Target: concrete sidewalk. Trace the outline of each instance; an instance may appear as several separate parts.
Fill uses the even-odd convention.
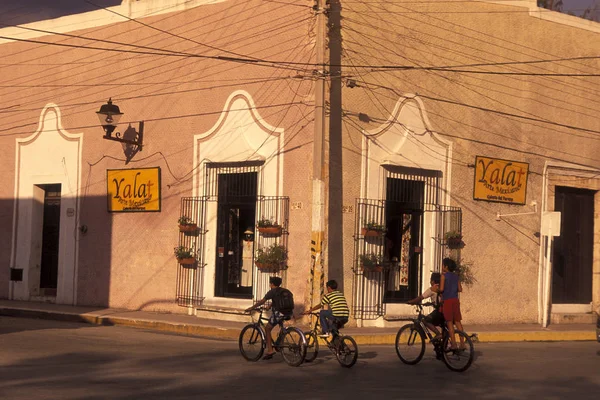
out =
[[[205,319],[187,315],[113,309],[98,307],[81,307],[51,304],[4,300],[0,300],[0,315],[13,317],[36,318],[85,323],[108,326],[115,325],[132,327],[221,340],[237,340],[241,329],[247,323]],[[477,333],[479,342],[559,341],[596,341],[596,328],[594,324],[559,324],[544,328],[537,324],[467,325],[465,327],[469,334]],[[344,334],[353,336],[358,344],[385,344],[394,345],[397,328],[356,328],[348,327],[343,330]],[[248,315],[248,323],[252,319]]]

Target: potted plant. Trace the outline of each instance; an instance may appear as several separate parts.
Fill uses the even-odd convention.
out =
[[[181,216],[178,220],[179,228],[180,232],[194,232],[198,230],[198,228],[197,224],[193,222],[193,220],[189,217],[185,216]]]
[[[462,236],[460,232],[456,231],[450,231],[445,233],[444,237],[446,242],[447,247],[451,249],[456,249],[461,248],[463,247]]]
[[[285,268],[285,263],[287,259],[287,249],[283,246],[276,243],[272,245],[265,248],[259,248],[256,253],[255,262],[257,268],[263,272],[275,272]]]
[[[386,231],[385,226],[377,223],[378,222],[372,221],[368,221],[370,222],[365,222],[361,230],[361,235],[365,237],[381,237]]]
[[[477,281],[474,275],[472,270],[473,266],[473,262],[462,260],[460,261],[456,261],[457,267],[456,273],[458,274],[460,282],[467,287],[471,287]]]
[[[367,253],[359,255],[360,264],[361,268],[366,272],[379,272],[383,271],[382,258],[381,256],[374,253]]]
[[[282,227],[275,222],[271,219],[263,218],[258,221],[257,226],[258,231],[263,235],[272,236],[277,236],[281,235],[282,231]]]
[[[195,257],[195,253],[193,248],[189,248],[184,246],[179,246],[174,248],[174,253],[179,263],[184,266],[194,266],[197,261]]]

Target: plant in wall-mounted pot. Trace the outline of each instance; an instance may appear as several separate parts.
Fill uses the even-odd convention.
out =
[[[287,249],[283,246],[276,243],[272,245],[264,248],[259,248],[256,253],[255,262],[258,269],[263,272],[276,272],[282,269],[286,269]]]
[[[182,266],[193,267],[195,266],[197,262],[194,249],[183,246],[179,246],[174,248],[174,254],[178,261]]]
[[[459,276],[459,279],[461,283],[468,287],[472,287],[477,280],[474,275],[473,270],[473,263],[465,260],[460,260],[462,261],[457,262],[457,272]]]
[[[445,233],[444,237],[446,242],[447,247],[451,249],[459,249],[465,246],[462,240],[462,235],[460,232],[456,231],[450,231]]]
[[[178,220],[179,228],[180,232],[194,232],[198,231],[198,227],[196,223],[189,217],[185,216],[181,216]]]
[[[385,226],[377,223],[378,222],[373,221],[369,221],[364,223],[362,228],[361,231],[361,235],[364,237],[380,237],[384,235],[386,231]]]
[[[359,256],[360,267],[366,272],[379,272],[383,271],[383,260],[381,256],[374,253],[366,253]]]
[[[258,221],[257,225],[257,229],[262,235],[267,236],[277,236],[281,235],[282,231],[282,227],[277,222],[272,219],[264,218],[264,217]]]

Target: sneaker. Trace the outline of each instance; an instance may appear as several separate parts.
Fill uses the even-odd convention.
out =
[[[331,333],[325,333],[317,335],[321,338],[329,338],[331,337]]]

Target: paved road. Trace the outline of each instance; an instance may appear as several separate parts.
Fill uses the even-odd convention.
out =
[[[600,399],[600,343],[593,342],[476,344],[477,361],[466,373],[458,374],[450,371],[429,352],[420,364],[412,367],[401,364],[391,346],[361,346],[358,363],[350,370],[339,367],[335,358],[322,352],[316,362],[296,368],[288,367],[281,358],[249,364],[240,357],[236,343],[178,336],[124,327],[103,327],[83,324],[16,318],[0,317],[0,399],[163,399],[259,399],[270,393],[280,393],[283,399],[370,399],[375,398],[404,399],[454,398],[467,399]],[[433,390],[436,386],[445,393],[442,397]]]

